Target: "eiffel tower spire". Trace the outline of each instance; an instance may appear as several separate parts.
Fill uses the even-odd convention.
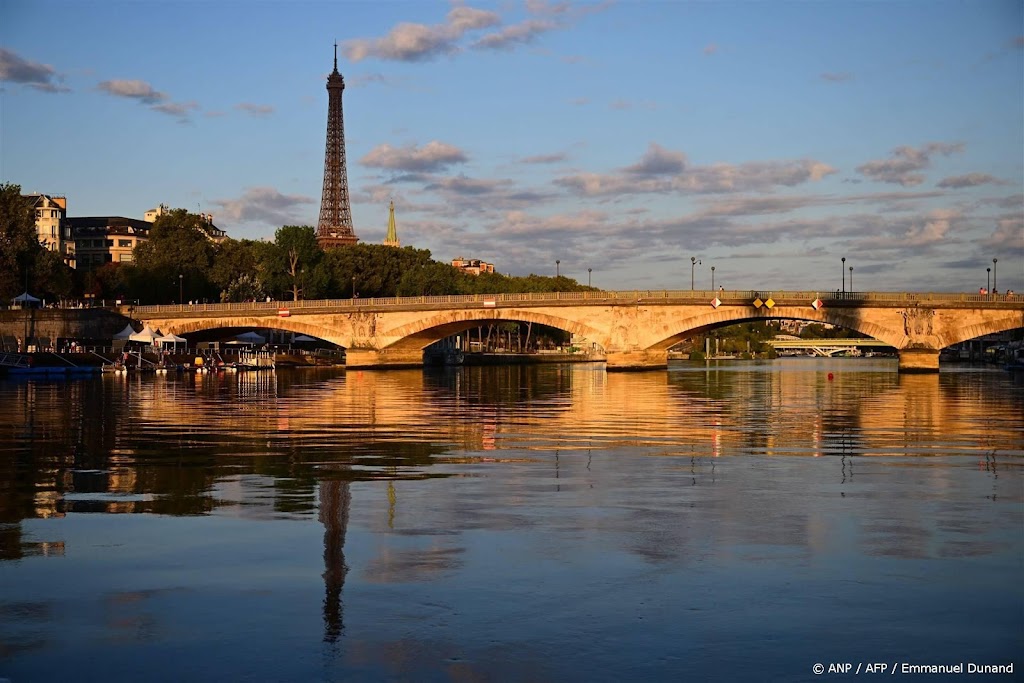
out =
[[[334,71],[328,76],[326,88],[329,96],[322,202],[317,230],[317,243],[324,249],[355,244],[358,240],[353,230],[347,178],[342,99],[344,80],[337,68],[337,43],[334,44]]]

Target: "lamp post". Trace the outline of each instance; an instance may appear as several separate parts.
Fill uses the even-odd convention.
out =
[[[179,272],[179,304],[184,304],[183,297],[183,274]]]
[[[854,270],[853,266],[849,266],[849,271],[850,275],[849,279],[850,291],[852,292],[854,291],[853,280],[853,270]]]
[[[351,295],[353,299],[357,297],[355,286],[356,286],[356,278],[354,274],[352,277],[352,295]]]
[[[592,268],[588,268],[588,287],[591,287],[591,278]]]
[[[710,271],[711,269],[711,277],[712,291],[714,291],[715,287],[715,271],[716,267],[715,266],[711,266]]]
[[[992,282],[993,290],[997,291],[998,287],[997,282],[997,258],[993,258],[993,278]]]
[[[986,284],[986,293],[991,292],[991,268],[986,267],[986,271],[987,275]]]
[[[560,275],[560,270],[559,268],[560,264],[560,260],[556,258],[556,278],[561,276]]]
[[[846,290],[845,287],[845,277],[846,273],[845,268],[845,264],[846,258],[842,256],[841,260],[842,262],[841,273],[843,281],[842,284],[842,291],[844,294]]]
[[[695,290],[694,289],[694,269],[696,264],[701,263],[696,257],[691,257],[691,291]]]

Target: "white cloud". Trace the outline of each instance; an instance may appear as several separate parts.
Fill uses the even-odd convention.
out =
[[[686,166],[687,160],[684,153],[667,150],[656,143],[650,142],[647,151],[638,163],[624,169],[626,173],[633,175],[647,176],[673,174],[682,173]]]
[[[374,148],[359,161],[362,165],[392,170],[413,172],[438,171],[457,163],[464,163],[469,159],[458,147],[438,141],[431,141],[421,148],[413,144],[398,148],[385,143]]]
[[[508,49],[515,46],[532,42],[537,36],[555,29],[557,26],[554,22],[542,20],[528,20],[521,23],[507,26],[496,32],[485,35],[473,44],[473,48],[484,49]]]
[[[244,102],[235,105],[235,108],[256,117],[264,117],[274,112],[274,107],[269,105],[262,105]]]
[[[274,188],[265,186],[248,188],[241,197],[234,199],[219,199],[211,202],[219,207],[228,220],[243,223],[257,223],[280,227],[286,225],[299,223],[302,219],[298,211],[315,202],[313,198],[301,195],[284,195]]]
[[[107,80],[99,83],[97,88],[111,95],[136,100],[146,104],[158,104],[168,99],[167,95],[154,89],[151,85],[141,80]]]
[[[51,66],[26,60],[10,50],[0,47],[0,81],[22,84],[41,91],[53,93],[70,92],[70,89],[59,84],[63,79]]]
[[[869,161],[856,168],[858,172],[874,180],[906,186],[918,185],[924,181],[924,175],[919,172],[929,167],[932,155],[939,154],[946,156],[963,151],[964,145],[960,143],[950,143],[932,142],[917,148],[901,146],[894,149],[889,159]]]
[[[971,187],[986,184],[1005,184],[992,175],[983,173],[971,173],[961,176],[953,176],[942,179],[937,184],[938,187],[945,188],[960,188]]]
[[[450,10],[443,24],[428,25],[404,22],[397,25],[383,38],[357,39],[346,42],[343,48],[344,54],[350,61],[357,62],[371,57],[383,60],[412,62],[429,60],[435,57],[456,52],[459,48],[458,43],[466,32],[486,28],[500,23],[500,17],[495,13],[464,6],[456,6]]]

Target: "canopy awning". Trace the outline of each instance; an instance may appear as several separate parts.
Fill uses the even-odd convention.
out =
[[[156,344],[161,345],[166,345],[168,344],[175,345],[179,343],[187,343],[187,340],[185,338],[174,335],[172,332],[168,334],[163,336],[156,339]]]
[[[129,323],[125,328],[113,336],[113,340],[129,339],[132,335],[136,334],[134,329]]]
[[[140,332],[130,335],[129,340],[134,341],[141,342],[152,345],[158,337],[162,336],[161,331],[152,329],[148,324]]]

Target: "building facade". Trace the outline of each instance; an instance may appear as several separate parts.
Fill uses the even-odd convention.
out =
[[[39,243],[48,251],[59,253],[66,264],[75,268],[76,257],[74,240],[72,236],[72,230],[67,221],[67,204],[66,197],[41,194],[31,194],[22,196],[33,204],[36,232]]]
[[[465,259],[461,256],[451,261],[452,266],[472,275],[478,275],[482,273],[495,273],[494,264],[477,259]]]
[[[74,217],[66,219],[74,236],[77,267],[84,270],[95,269],[107,263],[133,263],[133,250],[139,244],[148,240],[151,224],[147,221],[116,216],[102,216],[100,217]]]

